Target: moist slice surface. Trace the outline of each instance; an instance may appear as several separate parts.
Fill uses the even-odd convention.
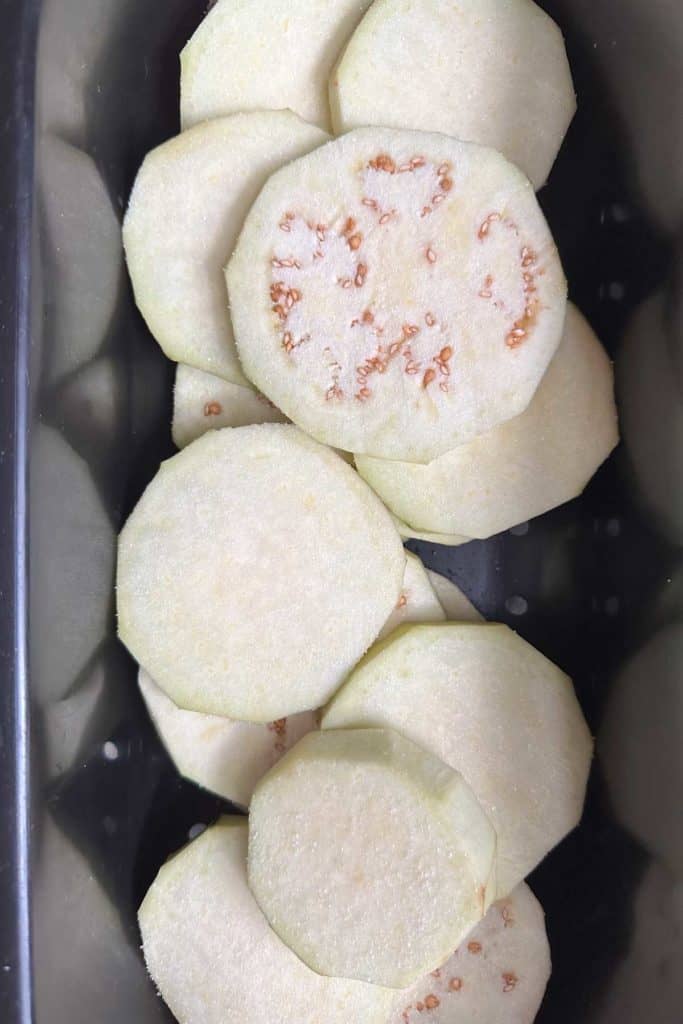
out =
[[[543,910],[528,886],[521,884],[504,900],[498,901],[458,948],[449,960],[402,995],[388,1024],[421,1024],[426,1019],[433,1024],[532,1024],[539,1009],[550,974],[551,964]]]
[[[530,0],[461,0],[445,3],[441,0],[376,0],[352,37],[332,77],[330,91],[335,132],[340,133],[362,125],[425,129],[493,147],[522,169],[539,189],[545,182],[576,109],[574,89],[561,31],[551,18]]]
[[[172,433],[176,447],[182,448],[204,434],[208,430],[226,427],[237,427],[268,422],[284,422],[286,417],[267,400],[251,388],[232,383],[214,375],[180,363],[177,369],[175,382]]]
[[[552,237],[528,180],[498,153],[437,134],[362,128],[322,147],[273,175],[252,207],[227,270],[232,319],[243,371],[289,418],[319,440],[341,449],[393,459],[426,462],[525,410],[560,341],[566,310],[566,285]]]
[[[375,638],[399,599],[406,555],[388,513],[360,477],[338,456],[288,425],[266,424],[210,432],[163,464],[128,520],[120,538],[117,589],[120,636],[141,665],[178,706],[249,721],[268,722],[324,704]]]
[[[199,785],[247,808],[256,783],[302,736],[318,727],[318,711],[304,712],[266,723],[246,722],[178,707],[142,668],[138,678],[139,687],[157,732],[181,775]],[[417,557],[407,552],[405,573],[400,597],[380,635],[385,636],[406,621],[443,621],[445,614],[431,582],[432,574],[428,574]],[[450,581],[442,580],[445,586],[453,589],[461,605],[466,599]]]
[[[549,660],[504,625],[446,624],[405,626],[371,651],[337,694],[323,716],[322,729],[392,728],[460,771],[498,832],[497,895],[505,897],[580,820],[592,753],[592,740],[569,678]]]
[[[372,0],[220,0],[211,9],[181,53],[181,118],[184,129],[200,121],[246,110],[289,108],[306,120],[329,131],[331,126],[328,92],[328,78],[341,50]]]
[[[307,734],[256,787],[250,810],[249,885],[273,928],[304,961],[323,974],[355,978],[393,987],[404,987],[440,965],[483,915],[490,901],[496,838],[487,817],[458,773],[391,730],[363,729]]]
[[[147,155],[135,180],[123,227],[124,245],[136,302],[149,328],[167,356],[240,384],[246,383],[235,349],[223,271],[249,208],[269,174],[287,162],[326,141],[327,135],[287,111],[262,111],[257,113],[239,114],[202,124],[169,140]]]
[[[247,819],[227,817],[218,822],[172,858],[161,869],[140,907],[139,919],[146,965],[162,996],[180,1024],[224,1024],[232,1020],[247,1024],[347,1024],[351,1021],[386,1024],[396,993],[351,981],[322,978],[308,968],[275,936],[248,889],[246,873]]]
[[[139,673],[139,688],[156,729],[179,773],[191,781],[243,807],[248,807],[254,787],[259,780],[287,750],[309,731],[317,727],[316,712],[305,712],[267,723],[251,723],[213,715],[209,715],[180,708],[158,687],[142,668]]]
[[[537,516],[579,495],[619,441],[612,366],[606,352],[580,312],[569,304],[563,340],[528,408],[519,416],[426,465],[358,457],[355,462],[360,473],[396,515],[419,530],[460,534],[483,539]]]

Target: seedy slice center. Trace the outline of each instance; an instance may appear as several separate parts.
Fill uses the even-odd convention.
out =
[[[354,199],[330,212],[326,221],[312,220],[305,209],[284,209],[278,219],[277,241],[270,259],[269,297],[273,329],[283,350],[322,383],[327,402],[370,402],[388,379],[402,378],[404,388],[446,395],[458,386],[457,357],[471,300],[482,306],[487,338],[498,339],[502,353],[514,351],[532,337],[541,307],[538,297],[538,277],[545,273],[540,259],[506,209],[487,211],[473,218],[459,203],[457,168],[448,159],[439,163],[418,154],[400,165],[385,151],[357,165]]]

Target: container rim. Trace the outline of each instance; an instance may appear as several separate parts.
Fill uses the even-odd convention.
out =
[[[27,520],[30,383],[32,245],[34,178],[35,76],[40,0],[2,4],[3,30],[0,36],[0,232],[0,342],[3,348],[0,369],[0,575],[3,599],[0,620],[0,656],[4,691],[0,704],[0,801],[4,814],[4,828],[0,830],[0,863],[3,867],[0,891],[0,1000],[8,1019],[20,1024],[32,1024],[32,1001],[30,887],[30,768],[27,634],[28,524]]]

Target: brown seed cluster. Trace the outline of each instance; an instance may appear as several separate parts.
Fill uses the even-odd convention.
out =
[[[301,291],[296,288],[288,287],[281,281],[275,281],[270,288],[270,296],[272,304],[271,309],[283,323],[287,321],[290,312],[296,303],[300,302],[302,297]]]
[[[448,195],[452,190],[454,186],[452,175],[452,169],[450,163],[444,162],[438,168],[436,172],[438,181],[437,190],[431,197],[431,203],[423,207],[420,214],[421,218],[427,217],[444,202]]]
[[[349,216],[346,221],[341,231],[342,237],[346,238],[349,248],[354,252],[358,250],[362,244],[363,238],[362,234],[356,231],[357,224],[354,218]],[[319,240],[324,240],[324,238]]]
[[[525,309],[523,314],[514,324],[506,339],[506,343],[509,348],[517,348],[531,332],[536,323],[539,310],[536,281],[538,256],[529,246],[524,246],[521,251],[520,256],[525,299]]]
[[[409,342],[421,332],[417,324],[406,323],[402,326],[401,335],[388,345],[380,343],[356,367],[356,400],[365,401],[373,396],[368,380],[375,374],[384,374],[391,363],[400,356],[403,361],[403,371],[409,377],[421,375],[423,389],[440,377],[439,388],[448,392],[449,361],[452,356],[452,346],[444,346],[424,366],[424,360],[415,359]],[[302,299],[302,289],[283,279],[281,275],[270,284],[271,309],[280,325],[282,347],[288,355],[310,340],[310,333],[297,337],[288,325],[290,313]],[[427,166],[427,160],[419,153],[401,165],[388,153],[379,153],[368,162],[367,167],[376,172],[391,175],[411,174]],[[423,210],[423,216],[434,211],[454,189],[453,169],[448,161],[432,169],[436,182],[430,205]],[[349,213],[335,230],[338,237],[343,238],[352,253],[361,255],[365,239],[356,217]],[[366,284],[369,272],[368,260],[359,257],[351,276],[337,278],[337,284],[344,290],[362,289]],[[313,261],[325,259],[325,244],[332,229],[325,224],[302,221],[314,238]],[[327,400],[337,400],[345,397],[341,382],[344,368],[329,353],[330,385],[325,393]],[[369,330],[379,340],[385,330],[372,310],[366,308],[351,320],[350,326]],[[272,270],[302,270],[301,262],[291,253],[273,254],[271,261]],[[397,214],[397,210],[382,210],[376,200],[366,196],[361,199],[361,205],[374,212],[380,225],[388,224]],[[279,228],[286,234],[291,234],[300,215],[288,210],[280,217]],[[432,266],[437,262],[438,255],[430,244],[424,251],[426,261]],[[437,318],[428,310],[424,315],[426,327],[437,327]]]
[[[484,282],[482,287],[479,293],[479,297],[486,299],[491,299],[493,295],[492,288],[493,288],[494,280],[491,275],[487,275]]]
[[[331,351],[328,346],[325,350],[325,354],[330,361],[328,365],[330,372],[331,383],[326,393],[326,400],[341,399],[345,396],[340,383],[342,368],[338,361],[333,358]]]
[[[296,349],[310,340],[310,334],[305,334],[296,339],[291,330],[287,329],[287,322],[291,312],[297,304],[301,301],[303,296],[300,288],[289,286],[282,280],[274,280],[270,286],[271,311],[276,315],[281,327],[281,345],[289,355]],[[299,260],[290,255],[286,257],[273,256],[270,262],[273,269],[282,270],[301,270],[302,266]],[[280,229],[290,234],[296,218],[295,214],[288,210],[284,215],[279,224]],[[306,223],[309,230],[315,233],[318,240],[324,240],[326,229],[324,225]]]
[[[499,212],[494,212],[489,214],[480,227],[478,233],[478,237],[482,241],[489,236],[493,224],[502,220],[502,216]]]
[[[310,340],[310,334],[307,333],[301,336],[299,339],[295,340],[293,334],[289,331],[285,331],[282,336],[282,346],[289,355],[296,349]]]
[[[518,348],[531,333],[536,324],[540,307],[537,297],[536,277],[543,272],[538,269],[538,255],[529,245],[522,245],[519,256],[525,302],[524,311],[515,321],[505,337],[505,345],[511,349]],[[509,231],[520,237],[519,227],[510,217],[504,217],[500,212],[493,212],[485,218],[478,230],[478,239],[483,242],[490,236],[493,225],[498,223]],[[494,279],[488,274],[479,293],[480,297],[487,300],[492,299]],[[502,302],[495,302],[496,308],[504,309]]]
[[[440,368],[440,372],[445,375],[449,375],[450,371],[448,364],[451,359],[453,354],[453,350],[451,346],[446,346],[441,349],[439,354],[434,360]]]
[[[363,235],[355,230],[357,225],[354,218],[348,217],[339,234],[346,239],[348,245],[352,252],[357,252],[360,248],[363,242]],[[368,271],[367,263],[359,262],[356,267],[354,278],[339,278],[338,283],[343,289],[348,290],[354,286],[361,289],[365,283]]]
[[[432,362],[436,365],[436,369],[430,366],[424,373],[422,383],[423,389],[427,389],[440,375],[443,379],[439,383],[439,389],[445,393],[449,392],[447,379],[451,374],[450,361],[453,356],[453,350],[452,346],[448,345],[441,348],[437,355],[433,357]]]
[[[419,1014],[437,1009],[440,1005],[441,1001],[434,993],[429,993],[424,999],[416,1002],[414,1008]],[[410,1012],[413,1008],[411,1003],[402,1011],[402,1019],[405,1024],[410,1024]]]
[[[409,377],[418,374],[421,369],[421,363],[414,359],[409,341],[420,333],[420,328],[415,324],[405,323],[402,327],[401,336],[389,345],[379,344],[373,354],[368,357],[356,367],[356,379],[360,387],[355,397],[362,402],[372,396],[372,391],[367,387],[368,378],[375,373],[384,374],[391,363],[400,355],[405,360],[404,371]]]
[[[428,164],[424,156],[417,155],[401,165],[397,165],[395,160],[387,154],[381,153],[368,162],[368,167],[372,170],[390,175],[412,173]],[[436,190],[432,196],[429,204],[423,206],[420,216],[424,218],[430,214],[443,202],[454,187],[451,163],[445,162],[434,170],[437,181]],[[376,201],[370,198],[363,198],[362,203],[372,209],[381,212]],[[396,211],[381,213],[379,224],[387,224]]]
[[[404,371],[406,375],[411,376],[419,374],[422,364],[414,359],[411,347],[408,345],[403,349],[402,354],[405,361]]]
[[[275,257],[271,261],[271,267],[279,269],[288,269],[295,268],[300,270],[301,266],[300,262],[292,258],[288,258],[282,259]]]
[[[399,166],[398,173],[410,173],[421,167],[425,166],[426,162],[425,158],[422,156],[416,156],[406,163]]]
[[[519,980],[517,976],[514,972],[503,972],[502,976],[503,982],[503,992],[508,993],[514,991],[518,984]]]
[[[395,162],[392,157],[386,154],[380,154],[369,161],[369,167],[374,170],[390,174],[396,173],[397,168]]]
[[[272,722],[268,723],[267,727],[269,731],[275,734],[274,752],[279,755],[283,754],[286,749],[287,725],[287,718],[283,718]]]

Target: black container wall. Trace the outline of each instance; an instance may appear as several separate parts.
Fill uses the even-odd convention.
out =
[[[172,452],[169,427],[172,372],[135,312],[123,265],[119,224],[133,177],[146,150],[177,131],[178,51],[204,13],[205,0],[141,0],[0,0],[1,215],[0,522],[2,699],[0,718],[0,1018],[5,1024],[149,1024],[170,1019],[144,974],[135,920],[136,907],[158,867],[194,825],[215,818],[222,803],[178,779],[153,734],[136,692],[134,666],[115,640],[112,591],[116,533],[161,459]],[[584,823],[535,873],[530,882],[546,909],[555,970],[539,1019],[542,1024],[673,1024],[683,1017],[683,813],[682,563],[683,521],[683,4],[676,0],[549,0],[542,4],[565,30],[580,107],[542,201],[560,247],[573,299],[593,323],[615,360],[624,443],[578,501],[502,536],[454,550],[414,543],[425,561],[456,579],[487,617],[508,622],[572,675],[598,745]]]

